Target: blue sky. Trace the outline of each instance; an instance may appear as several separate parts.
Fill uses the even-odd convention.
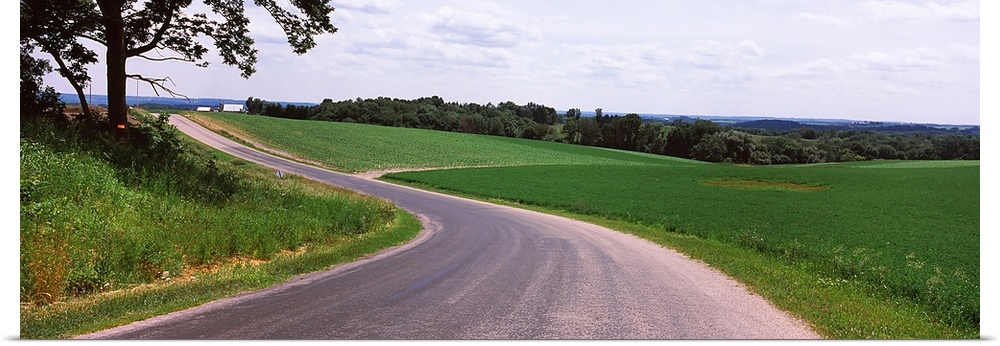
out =
[[[256,74],[245,80],[213,54],[208,69],[181,63],[152,63],[130,60],[130,72],[170,77],[176,90],[188,96],[245,99],[252,96],[268,100],[318,102],[327,97],[336,100],[385,96],[405,99],[437,95],[449,101],[485,103],[506,101],[543,103],[562,111],[571,108],[625,112],[718,115],[743,115],[974,124],[980,124],[980,2],[974,1],[919,0],[915,1],[782,0],[698,1],[461,1],[335,0],[332,20],[340,32],[318,38],[318,46],[303,56],[292,54],[281,32],[263,10],[251,10],[252,28],[260,54]],[[104,89],[101,66],[94,66],[94,92]],[[58,77],[46,79],[60,91],[71,91]],[[139,95],[154,95],[148,86],[138,85]]]

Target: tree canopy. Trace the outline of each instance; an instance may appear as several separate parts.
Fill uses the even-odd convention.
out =
[[[155,91],[179,95],[165,85],[169,78],[126,71],[126,60],[134,58],[156,61],[184,61],[203,67],[209,65],[204,57],[208,50],[199,38],[209,38],[224,63],[238,68],[245,79],[255,72],[258,54],[248,28],[250,22],[246,14],[246,3],[242,0],[205,0],[193,11],[192,0],[20,0],[21,32],[20,39],[22,50],[38,50],[52,57],[61,76],[65,77],[74,88],[88,112],[82,88],[90,82],[87,65],[97,62],[97,53],[84,43],[89,41],[105,47],[104,62],[107,66],[108,108],[110,124],[120,138],[127,139],[126,78],[148,82]],[[335,9],[324,0],[254,0],[253,4],[265,9],[283,29],[293,52],[303,54],[315,46],[315,36],[338,31],[330,22],[329,14]]]

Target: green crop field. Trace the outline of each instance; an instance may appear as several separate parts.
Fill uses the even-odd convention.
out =
[[[405,167],[493,166],[390,174],[385,179],[442,191],[596,219],[654,230],[639,235],[660,242],[662,236],[683,240],[661,242],[673,246],[691,240],[702,244],[679,249],[700,258],[711,258],[717,254],[749,251],[767,258],[751,271],[726,267],[725,272],[755,287],[771,300],[810,299],[805,305],[787,304],[782,306],[807,319],[826,336],[848,338],[978,338],[980,319],[980,173],[978,161],[883,161],[834,164],[753,167],[709,164],[666,157],[554,143],[352,124],[294,121],[248,116],[212,114],[210,120],[223,124],[226,131],[248,135],[266,145],[349,171]],[[779,272],[796,272],[794,280],[768,282],[757,279]],[[849,290],[864,296],[854,301],[843,301],[844,294],[815,294],[825,290]],[[800,283],[812,290],[794,291]],[[368,158],[360,158],[364,151],[373,151]]]
[[[820,263],[835,280],[860,280],[933,305],[939,314],[956,323],[979,323],[979,166],[918,164],[906,169],[858,169],[866,167],[895,167],[881,163],[808,167],[740,167],[716,165],[681,167],[630,166],[546,166],[485,168],[397,173],[387,178],[419,183],[439,189],[488,198],[494,198],[660,227],[667,231],[722,241],[793,260]]]
[[[513,166],[563,164],[662,165],[701,164],[697,161],[615,150],[590,148],[559,143],[447,132],[346,123],[290,120],[259,116],[224,113],[196,113],[188,116],[200,123],[221,126],[230,134],[258,143],[266,147],[294,154],[339,170],[351,172],[407,168],[487,166]]]

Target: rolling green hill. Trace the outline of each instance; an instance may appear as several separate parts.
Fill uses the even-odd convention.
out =
[[[638,235],[697,257],[737,278],[782,307],[810,321],[824,335],[840,338],[974,338],[979,336],[980,299],[979,236],[979,161],[884,161],[829,164],[755,167],[708,164],[675,158],[547,142],[353,124],[281,120],[256,116],[212,114],[196,116],[201,120],[258,143],[326,165],[352,171],[392,168],[490,166],[389,174],[387,180],[576,217]]]
[[[189,117],[208,127],[223,128],[231,135],[317,162],[334,169],[351,172],[375,170],[439,167],[504,166],[599,164],[609,165],[701,165],[698,161],[626,151],[503,137],[348,123],[283,119],[241,114],[219,113],[190,113]]]

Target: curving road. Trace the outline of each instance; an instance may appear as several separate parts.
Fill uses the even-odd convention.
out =
[[[719,272],[673,251],[638,238],[574,220],[433,193],[311,167],[258,152],[221,137],[179,116],[172,116],[170,122],[193,137],[223,151],[259,164],[390,200],[422,219],[425,229],[413,242],[358,261],[299,277],[279,285],[82,337],[86,338],[153,339],[648,339],[737,339],[818,338],[813,331]]]

